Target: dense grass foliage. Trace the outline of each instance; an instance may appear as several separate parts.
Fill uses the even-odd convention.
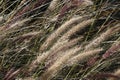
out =
[[[120,78],[120,8],[119,10],[120,4],[120,0],[0,0],[0,80],[119,80]]]

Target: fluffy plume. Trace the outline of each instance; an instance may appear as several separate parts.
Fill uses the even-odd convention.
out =
[[[39,64],[42,62],[44,62],[44,59],[45,61],[48,57],[51,58],[55,58],[53,56],[57,57],[58,55],[59,57],[58,53],[59,55],[59,52],[63,52],[68,49],[72,46],[73,46],[78,43],[79,40],[80,42],[81,38],[81,37],[78,38],[73,40],[64,44],[65,45],[57,46],[56,48],[52,48],[52,50],[46,52],[41,54],[42,55],[37,56],[37,59],[33,61],[33,63],[31,65],[30,71],[35,69],[38,65]],[[49,60],[49,59],[48,58],[48,60]]]
[[[102,55],[103,59],[105,59],[117,52],[120,48],[120,41],[117,42],[119,43],[116,43],[112,44],[112,46],[105,52],[106,53]]]
[[[12,72],[13,74],[14,70],[13,68],[9,70],[5,76],[4,79],[8,78],[11,74]]]
[[[22,0],[20,4],[21,5],[25,3],[26,1],[27,0]]]
[[[43,31],[40,31],[36,32],[32,32],[24,34],[15,38],[14,41],[24,41],[25,39],[30,40],[30,38],[31,38],[39,34],[39,36],[42,32]]]
[[[54,44],[50,50],[54,50],[53,51],[57,49],[58,47],[62,47],[63,45],[66,46],[68,45],[69,46],[73,44],[75,44],[79,41],[82,40],[83,37],[82,36],[77,38],[73,40],[72,39],[69,43],[69,39],[65,39],[60,41],[59,39],[55,44]]]
[[[56,61],[51,67],[47,69],[45,73],[39,78],[42,80],[49,80],[53,78],[64,66],[66,62],[67,61],[68,61],[70,57],[80,50],[80,48],[76,47],[75,48],[68,50],[63,54],[66,54],[59,59],[57,60]]]
[[[30,18],[26,18],[28,19],[24,19],[20,21],[18,21],[13,24],[9,24],[9,27],[7,26],[0,27],[2,28],[0,30],[2,31],[6,30],[10,30],[14,28],[17,28],[24,25],[26,22],[30,20]]]
[[[26,22],[30,20],[28,17],[27,19],[21,20],[23,21],[18,21],[10,26],[10,28],[16,27],[17,26],[21,26]]]
[[[83,52],[77,55],[70,59],[67,63],[68,66],[75,64],[79,62],[82,62],[94,55],[99,53],[99,52],[103,50],[104,49],[93,49],[95,50],[91,50],[84,52]]]
[[[62,7],[58,16],[58,20],[59,20],[64,16],[66,12],[70,11],[72,8],[79,7],[84,7],[85,8],[87,6],[93,5],[93,2],[90,0],[70,0],[66,1],[66,4]]]
[[[117,39],[112,45],[102,56],[103,59],[106,59],[111,56],[118,51],[119,51],[120,47],[119,39]],[[88,60],[87,64],[90,66],[92,66],[100,57],[101,56],[96,56]]]
[[[90,25],[91,25],[91,23],[95,20],[93,19],[88,19],[90,20],[86,20],[80,23],[72,28],[59,39],[58,41],[61,41],[62,39],[65,40],[63,39],[68,39],[70,36],[74,34],[78,31],[80,31]]]
[[[114,75],[119,77],[120,80],[120,69],[117,70],[113,73]],[[107,80],[118,80],[118,78],[110,78]]]
[[[85,48],[85,50],[86,50],[97,47],[100,43],[107,39],[115,33],[120,31],[120,25],[119,24],[117,25],[116,26],[109,29],[103,33],[98,37],[96,39],[92,39],[94,40],[90,42]]]
[[[3,79],[5,80],[13,80],[15,77],[16,76],[18,75],[21,70],[22,69],[19,69],[13,72],[7,76],[5,76],[7,77]]]
[[[94,19],[90,19],[86,21],[81,22],[81,23],[71,29],[71,30],[66,33],[56,42],[55,47],[52,48],[54,51],[56,47],[58,47],[58,43],[59,43],[59,45],[61,45],[61,43],[60,42],[62,42],[63,41],[64,42],[65,40],[69,40],[67,39],[70,35],[74,34],[76,31],[81,30],[92,23],[94,21]],[[32,64],[33,65],[33,64],[37,64],[42,61],[41,60],[43,60],[46,59],[49,56],[49,54],[54,53],[51,50],[50,52],[46,52],[41,55],[37,57],[37,59],[33,62],[33,64]],[[62,32],[64,28],[62,27],[62,28],[60,28],[57,30],[56,33],[54,33],[54,34],[50,35],[50,38],[49,38],[46,40],[47,41],[47,43],[46,42],[44,43],[43,46],[45,50],[45,46],[48,43],[49,44],[51,42],[51,39],[53,41],[56,36],[56,34],[60,34],[60,32]],[[48,47],[48,45],[46,47]],[[52,35],[54,35],[52,36]],[[62,30],[62,31],[61,31]],[[58,35],[57,35],[58,36]],[[45,43],[46,43],[46,44]],[[42,48],[43,49],[43,48]],[[35,66],[35,65],[34,65]],[[31,68],[32,68],[32,67]]]
[[[90,0],[83,0],[83,5],[89,6],[94,4],[93,3],[91,0]]]
[[[47,62],[49,66],[49,64],[52,65],[50,64],[57,60],[57,58],[62,56],[63,54],[64,56],[63,52],[73,47],[81,40],[82,40],[81,37],[79,37],[75,39],[70,41],[71,42],[68,42],[60,46],[57,46],[56,49],[54,49],[52,53],[51,52],[49,57],[48,55],[48,59],[49,63]]]
[[[72,25],[79,22],[82,18],[83,17],[79,17],[77,18],[73,18],[68,21],[67,21],[55,31],[50,35],[40,48],[40,51],[43,51],[47,49],[55,40],[57,38],[65,31],[71,27],[71,25]]]
[[[59,1],[60,0],[52,0],[52,1],[49,7],[47,8],[51,11],[53,11],[56,7]]]

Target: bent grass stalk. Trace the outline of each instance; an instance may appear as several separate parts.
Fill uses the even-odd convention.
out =
[[[89,59],[90,57],[96,54],[100,53],[100,51],[104,50],[102,49],[94,49],[92,50],[91,50],[84,52],[77,54],[79,55],[74,56],[67,62],[67,66],[71,66],[78,63],[79,61],[79,63]]]
[[[100,43],[106,40],[110,37],[115,33],[120,31],[120,25],[119,24],[109,29],[104,32],[98,37],[97,38],[92,40],[89,44],[85,46],[85,50],[86,50],[97,47]]]
[[[77,22],[79,22],[82,18],[83,17],[79,17],[77,18],[73,18],[67,21],[55,31],[49,36],[40,48],[40,51],[45,51],[55,40],[57,38],[65,31],[69,28],[72,27],[70,26]]]
[[[28,71],[31,71],[35,69],[38,65],[39,64],[42,62],[43,62],[48,58],[50,58],[54,56],[54,55],[59,55],[59,52],[63,52],[68,49],[69,49],[69,47],[73,46],[78,43],[79,40],[80,42],[81,38],[80,36],[79,38],[78,38],[66,43],[65,44],[58,47],[57,46],[57,50],[56,48],[53,49],[52,47],[52,50],[50,50],[41,54],[42,55],[37,56],[37,57],[32,63],[30,67],[30,70]],[[55,56],[55,57],[56,57],[57,56]]]
[[[66,54],[64,55],[60,58],[49,68],[45,71],[45,74],[44,72],[40,78],[42,80],[49,80],[53,78],[64,66],[66,62],[67,61],[68,61],[71,56],[72,58],[72,54],[73,55],[81,49],[79,47],[75,47],[75,48],[68,50],[64,53]]]
[[[61,37],[58,41],[61,41],[67,39],[72,35],[76,33],[77,31],[81,31],[82,30],[90,25],[91,25],[92,22],[94,22],[94,19],[90,19],[86,20],[80,23],[72,28]]]

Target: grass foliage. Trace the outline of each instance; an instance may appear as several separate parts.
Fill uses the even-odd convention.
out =
[[[120,7],[120,0],[0,0],[0,80],[119,80],[120,78]]]

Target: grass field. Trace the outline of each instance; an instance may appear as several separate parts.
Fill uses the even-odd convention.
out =
[[[0,80],[120,80],[120,7],[120,0],[0,0]]]

